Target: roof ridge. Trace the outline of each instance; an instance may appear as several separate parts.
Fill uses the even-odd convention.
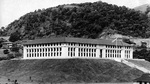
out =
[[[97,39],[99,38],[94,39],[88,38],[84,38],[70,37],[52,37],[50,38],[42,38],[38,40],[38,39],[33,40],[26,43],[24,44],[35,44],[42,43],[40,44],[47,43],[53,43],[58,42],[56,43],[61,42],[67,42],[82,43],[86,43],[95,44],[110,45],[115,45],[115,43],[111,41],[114,39]],[[118,45],[123,46],[130,46],[130,45],[125,43],[121,41],[118,41],[117,39]]]

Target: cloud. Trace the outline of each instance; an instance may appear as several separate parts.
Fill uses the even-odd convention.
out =
[[[146,4],[150,4],[150,0],[139,0],[139,4],[141,5]]]

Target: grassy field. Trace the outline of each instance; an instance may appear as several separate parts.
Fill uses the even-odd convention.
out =
[[[141,61],[143,60],[126,60],[137,65],[141,67],[143,67],[149,70],[150,70],[150,62],[149,62],[145,60]]]
[[[142,75],[144,73],[134,68],[131,68],[123,64],[112,60],[100,59],[41,59],[39,60],[8,60],[0,61],[0,80],[5,82],[6,81],[9,79],[12,80],[16,80],[20,83],[44,83],[88,83],[113,82],[131,82],[136,78]]]

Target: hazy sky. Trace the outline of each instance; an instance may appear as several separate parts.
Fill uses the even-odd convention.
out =
[[[47,8],[63,4],[76,3],[93,2],[99,1],[97,0],[0,0],[0,27],[4,26],[5,27],[9,24],[23,15],[24,15],[29,12],[31,12],[38,9]],[[150,4],[150,0],[102,0],[100,1],[106,2],[110,4],[115,4],[119,6],[124,6],[122,5],[129,7],[129,8],[133,8],[140,5],[145,4]]]

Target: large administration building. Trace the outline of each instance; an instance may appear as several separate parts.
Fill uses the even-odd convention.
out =
[[[79,38],[61,37],[56,37],[54,38],[38,39],[26,42],[23,47],[23,59],[45,59],[70,58],[106,58],[113,59],[111,58],[128,59],[133,59],[133,47],[130,45],[121,41],[116,41],[118,40],[112,41],[114,40],[98,39],[87,39]]]

